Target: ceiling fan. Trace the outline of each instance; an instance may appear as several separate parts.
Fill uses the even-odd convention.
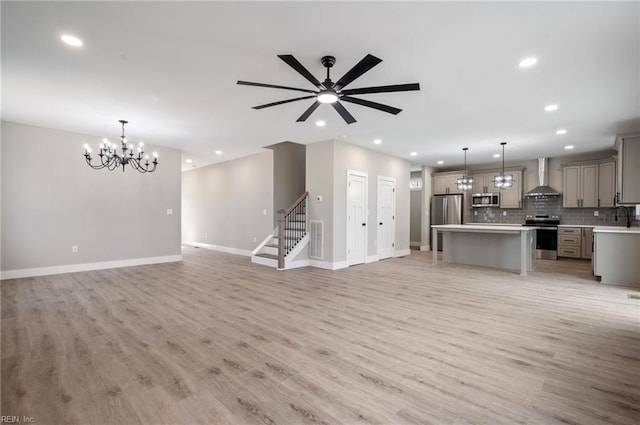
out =
[[[365,57],[336,82],[332,81],[330,77],[330,69],[335,63],[335,56],[325,56],[321,58],[321,63],[326,69],[326,78],[322,83],[314,77],[292,54],[277,56],[315,86],[318,90],[313,90],[277,85],[243,81],[237,81],[238,85],[243,85],[282,89],[310,93],[309,95],[251,107],[256,110],[306,99],[315,99],[314,103],[298,118],[296,122],[303,122],[323,103],[329,103],[348,124],[356,122],[355,118],[346,110],[340,101],[354,103],[396,115],[403,110],[394,107],[350,96],[354,95],[390,92],[411,91],[420,90],[419,83],[401,84],[350,89],[343,89],[349,84],[381,62],[382,60],[370,54]]]

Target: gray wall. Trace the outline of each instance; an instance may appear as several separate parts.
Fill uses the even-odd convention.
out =
[[[305,190],[305,178],[306,146],[290,142],[284,142],[273,145],[267,147],[273,151],[273,174],[274,210],[287,209]]]
[[[195,242],[238,250],[252,251],[273,229],[273,151],[266,151],[262,153],[184,172],[182,179],[182,240],[186,242]]]
[[[410,202],[409,187],[410,165],[408,161],[386,155],[360,147],[337,141],[328,141],[307,145],[307,189],[310,194],[310,220],[324,220],[324,261],[337,262],[346,262],[346,230],[347,170],[361,171],[368,174],[368,221],[372,223],[376,222],[377,208],[377,176],[383,176],[396,178],[396,235],[395,252],[409,250],[409,238]],[[368,226],[368,238],[367,256],[377,255],[376,241],[377,235],[377,226]],[[323,197],[322,203],[316,199],[319,195]]]
[[[156,147],[150,142],[149,149],[159,152],[160,165],[155,173],[143,175],[129,168],[125,171],[92,170],[85,164],[83,145],[87,142],[95,151],[101,137],[74,133],[2,121],[2,242],[2,270],[4,271],[175,255],[180,255],[180,169],[181,153],[174,149]],[[72,253],[71,245],[78,245],[78,253]],[[166,209],[173,209],[173,215],[167,215]]]
[[[334,237],[334,255],[335,261],[346,261],[346,232],[347,224],[346,211],[347,189],[347,170],[361,171],[368,174],[368,195],[369,223],[377,222],[377,176],[391,177],[396,179],[396,234],[395,251],[409,250],[410,246],[409,235],[410,205],[409,187],[410,165],[409,161],[382,154],[377,152],[341,142],[336,142],[334,150],[334,194],[335,198]],[[368,243],[367,256],[377,255],[376,241],[377,237],[377,226],[368,226]]]
[[[323,246],[322,261],[333,262],[333,244],[334,200],[333,186],[334,178],[334,141],[327,141],[306,145],[306,190],[309,191],[308,210],[308,216],[309,220],[323,221],[323,237],[324,241]],[[319,196],[322,197],[322,201],[317,200]]]
[[[421,241],[422,205],[423,194],[422,193],[422,189],[418,190],[410,190],[410,239],[411,245],[421,246]],[[410,173],[411,179],[422,178],[422,171],[416,171]]]

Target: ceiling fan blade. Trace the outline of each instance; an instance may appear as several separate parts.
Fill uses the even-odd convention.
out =
[[[236,82],[239,85],[244,85],[261,87],[272,88],[291,90],[304,92],[311,93],[318,93],[315,91],[311,90],[292,87],[277,85],[268,84],[252,82],[244,81],[240,81],[240,80]]]
[[[401,84],[381,86],[371,87],[365,87],[361,88],[349,89],[341,91],[341,93],[347,95],[358,94],[379,93],[390,92],[411,91],[420,90],[419,83],[412,83],[408,84]]]
[[[319,101],[315,101],[296,121],[299,122],[303,122],[319,107],[320,103]]]
[[[336,102],[331,104],[334,108],[347,123],[348,124],[350,124],[356,122],[355,118],[349,113],[339,101]]]
[[[339,99],[342,101],[353,103],[372,108],[396,115],[403,110],[401,109],[371,101],[352,97],[348,96],[343,96]]]
[[[339,91],[350,83],[357,78],[371,69],[382,61],[382,60],[370,54],[369,54],[364,58],[336,82],[333,87],[334,90]]]
[[[286,63],[300,74],[306,79],[314,85],[319,88],[321,88],[321,83],[292,55],[278,55],[278,57]]]
[[[256,110],[279,105],[288,103],[300,100],[308,99],[312,98],[316,98],[315,94],[314,96],[307,96],[289,99],[281,101],[265,104],[252,107],[252,109],[256,109]]]

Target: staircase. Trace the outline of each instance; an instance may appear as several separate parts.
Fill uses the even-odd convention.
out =
[[[251,262],[276,268],[282,270],[293,268],[307,264],[308,254],[306,248],[309,242],[308,226],[306,212],[308,197],[308,192],[304,192],[287,210],[278,210],[278,227],[264,239],[262,243],[252,252]]]

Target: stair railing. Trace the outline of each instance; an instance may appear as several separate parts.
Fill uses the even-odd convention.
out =
[[[304,192],[287,210],[282,209],[278,211],[278,269],[284,269],[285,257],[305,235],[307,230],[307,208],[308,192]],[[304,219],[300,220],[303,215]]]

